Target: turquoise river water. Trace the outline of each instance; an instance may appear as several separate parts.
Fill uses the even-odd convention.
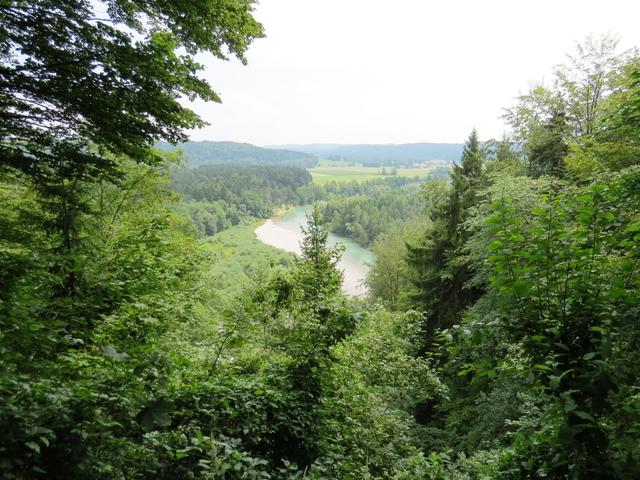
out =
[[[264,243],[293,253],[300,254],[300,242],[303,236],[300,228],[306,224],[306,214],[312,206],[306,205],[292,208],[281,214],[267,220],[255,230],[256,237]],[[372,252],[347,238],[329,233],[328,241],[331,246],[341,243],[345,248],[339,266],[344,275],[343,290],[346,294],[354,296],[362,296],[366,294],[366,288],[364,284],[364,280],[375,258]]]

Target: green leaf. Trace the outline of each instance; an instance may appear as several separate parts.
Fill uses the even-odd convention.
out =
[[[499,240],[495,240],[490,243],[489,242],[488,249],[490,251],[494,251],[499,249],[503,246],[503,242]]]
[[[553,369],[546,365],[541,364],[537,364],[533,366],[536,369],[546,371],[553,371]]]
[[[160,399],[145,407],[137,416],[139,423],[143,429],[148,432],[154,430],[155,427],[167,427],[171,425],[171,415],[170,415],[174,408],[173,403],[164,399]]]
[[[573,413],[580,418],[586,420],[590,421],[594,423],[596,422],[594,418],[589,413],[579,410],[575,410]]]
[[[37,443],[32,441],[29,441],[25,443],[26,446],[37,453],[40,453],[40,447]]]

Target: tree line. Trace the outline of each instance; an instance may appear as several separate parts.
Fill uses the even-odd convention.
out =
[[[184,168],[172,170],[171,183],[173,189],[182,195],[182,200],[177,209],[191,218],[195,229],[201,235],[212,235],[245,220],[269,217],[276,208],[286,205],[296,205],[299,201],[298,188],[311,183],[311,176],[304,168],[285,166],[261,165],[251,165],[241,166],[222,164],[213,166],[203,166],[196,168]]]
[[[425,400],[415,414],[431,433],[427,450],[441,452],[422,465],[428,472],[438,467],[446,478],[462,478],[469,471],[507,478],[634,478],[639,471],[637,386],[640,372],[637,367],[638,337],[636,315],[640,299],[637,271],[640,133],[637,120],[640,95],[638,57],[635,51],[618,54],[614,38],[605,37],[581,43],[566,65],[556,68],[553,85],[537,85],[505,113],[515,135],[483,149],[473,131],[448,184],[429,184],[424,187],[427,227],[407,241],[402,235],[390,237],[376,248],[389,251],[402,247],[402,257],[385,255],[369,276],[373,296],[384,299],[393,308],[417,307],[423,310],[422,351],[431,358],[449,392],[446,398]],[[400,265],[385,271],[386,264]]]
[[[232,142],[188,141],[174,146],[166,142],[158,142],[157,147],[164,150],[181,152],[189,166],[194,167],[206,165],[232,164],[237,165],[265,165],[288,166],[304,168],[311,168],[317,166],[318,158],[312,154],[284,149],[264,148],[249,144]]]
[[[332,197],[320,203],[323,214],[331,231],[349,238],[366,247],[370,245],[381,233],[388,231],[391,226],[396,223],[416,219],[422,212],[424,205],[423,198],[416,194],[417,188],[394,188],[386,190],[377,190],[365,195],[342,197]],[[417,183],[409,187],[418,187]]]
[[[181,200],[176,206],[176,211],[191,218],[194,229],[201,236],[211,236],[235,225],[270,217],[278,207],[309,204],[319,201],[325,201],[323,213],[330,222],[329,228],[335,232],[352,238],[365,246],[371,242],[391,217],[405,218],[419,210],[420,198],[409,193],[421,182],[418,178],[392,177],[361,182],[331,182],[321,185],[313,184],[311,176],[307,170],[299,167],[266,165],[220,165],[191,168],[174,168],[171,172],[171,187],[181,195]],[[367,199],[375,199],[373,204]]]

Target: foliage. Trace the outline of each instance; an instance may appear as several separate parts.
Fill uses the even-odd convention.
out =
[[[298,193],[302,204],[311,204],[321,200],[325,200],[335,197],[342,197],[368,195],[373,195],[377,192],[382,192],[397,188],[408,187],[422,181],[418,178],[398,176],[389,176],[363,181],[354,181],[345,182],[331,181],[320,184],[315,183],[299,188]]]
[[[474,129],[465,145],[460,165],[454,165],[452,174],[451,187],[444,189],[442,184],[426,185],[424,192],[426,202],[432,202],[427,206],[430,223],[423,238],[413,245],[408,245],[408,262],[412,270],[412,281],[416,288],[415,301],[428,312],[425,327],[425,346],[428,347],[433,341],[436,330],[448,327],[456,323],[461,312],[478,298],[480,291],[479,287],[467,285],[472,275],[469,259],[463,250],[470,233],[466,227],[465,222],[469,216],[469,211],[477,202],[480,189],[485,181],[483,168],[484,154],[480,147],[476,131]]]
[[[400,310],[408,308],[411,302],[410,298],[412,291],[410,272],[406,259],[407,255],[407,243],[414,243],[418,237],[425,229],[420,218],[416,217],[404,222],[396,222],[386,225],[386,230],[378,236],[371,247],[376,259],[367,276],[367,283],[370,298],[383,300],[390,310]]]
[[[625,168],[633,163],[632,159],[638,155],[637,144],[623,127],[625,122],[618,112],[628,110],[633,87],[629,80],[629,70],[637,66],[637,53],[633,51],[618,53],[618,40],[609,34],[599,38],[588,37],[584,42],[576,44],[575,54],[568,55],[568,63],[555,68],[553,85],[538,85],[520,98],[516,106],[506,111],[505,118],[514,130],[516,141],[521,142],[528,159],[530,175],[537,176],[543,174],[562,175],[566,166],[573,176],[587,178],[596,171]]]
[[[233,204],[229,204],[223,200],[209,201],[194,201],[184,200],[175,205],[175,209],[177,213],[190,219],[195,233],[200,238],[214,235],[234,226],[240,225],[247,221],[252,221],[253,217],[248,217],[246,214]]]
[[[416,297],[426,308],[427,323],[437,307],[449,306],[450,321],[432,327],[424,353],[435,361],[448,395],[428,398],[416,405],[416,418],[424,427],[421,452],[403,457],[396,465],[396,478],[635,478],[639,469],[637,372],[638,256],[638,181],[637,130],[633,121],[637,105],[636,60],[630,55],[614,55],[615,42],[604,39],[599,42],[588,40],[559,72],[553,88],[535,88],[511,111],[515,144],[509,139],[487,142],[480,151],[487,163],[469,178],[463,166],[454,169],[451,185],[433,182],[422,187],[429,224],[425,240],[409,242],[409,259],[416,287],[432,286],[427,295]],[[398,240],[382,238],[381,250],[397,248]],[[479,165],[471,161],[467,173]]]
[[[632,55],[616,55],[612,39],[588,40],[557,74],[554,86],[533,89],[510,113],[515,136],[481,145],[473,130],[448,181],[427,181],[416,194],[416,180],[392,174],[376,181],[314,183],[305,169],[281,165],[220,165],[175,171],[180,155],[148,150],[159,139],[182,140],[182,130],[202,122],[178,103],[181,96],[218,99],[198,76],[197,53],[240,56],[262,29],[251,17],[251,1],[45,1],[9,3],[0,8],[3,63],[0,73],[3,165],[0,176],[0,354],[0,477],[9,479],[66,478],[109,479],[318,479],[637,478],[640,467],[640,337],[637,319],[640,312],[640,169],[637,165],[639,88],[637,61]],[[282,204],[318,202],[309,216],[299,258],[261,244],[253,235],[254,221]],[[370,299],[351,299],[341,294],[340,250],[326,246],[329,227],[373,244],[378,259],[369,276]],[[307,161],[309,157],[275,151],[261,154],[264,161]],[[404,160],[424,150],[418,145],[401,148]],[[247,148],[217,144],[237,156]]]
[[[336,460],[332,465],[324,464],[324,475],[314,475],[321,462],[317,462],[310,470],[311,478],[325,478],[330,475],[339,478],[358,475],[362,478],[389,478],[399,462],[404,458],[417,452],[416,435],[418,428],[412,414],[417,402],[424,398],[441,396],[444,391],[426,359],[415,356],[420,341],[419,336],[420,316],[413,312],[402,314],[393,314],[379,308],[363,313],[356,333],[333,349],[335,360],[328,382],[329,394],[323,399],[322,412],[323,416],[321,438],[327,455]]]
[[[259,218],[267,218],[278,206],[296,204],[298,199],[297,188],[310,184],[311,178],[307,171],[299,167],[215,165],[217,166],[203,166],[195,169],[183,168],[172,172],[172,185],[174,189],[185,196],[187,200],[209,203],[204,216],[196,217],[197,213],[203,211],[193,204],[186,207],[193,214],[194,223],[210,235],[222,230],[225,224],[238,224],[242,218],[250,217]]]
[[[560,193],[550,192],[544,195],[542,205],[530,211],[526,218],[516,214],[508,196],[493,201],[495,214],[487,219],[494,239],[490,245],[491,287],[498,290],[500,297],[496,328],[503,328],[512,342],[522,342],[525,354],[532,360],[531,371],[564,418],[558,425],[554,459],[530,457],[531,468],[542,468],[569,475],[606,478],[613,467],[623,471],[638,462],[637,451],[612,452],[608,417],[612,412],[612,394],[625,390],[637,382],[637,375],[620,362],[620,355],[628,361],[636,348],[631,318],[638,309],[638,285],[634,274],[638,260],[637,238],[638,170],[630,170],[610,179],[597,181],[588,186]],[[614,467],[611,460],[617,457],[627,459]]]
[[[41,471],[55,478],[90,474],[93,455],[127,443],[142,430],[135,416],[148,405],[161,399],[171,362],[167,356],[154,349],[153,345],[178,323],[189,319],[193,289],[192,271],[199,255],[195,246],[184,233],[184,224],[171,215],[167,204],[173,196],[166,188],[166,177],[153,168],[130,165],[121,167],[128,172],[124,190],[111,185],[85,185],[83,201],[92,208],[77,220],[77,239],[72,250],[58,250],[59,236],[45,234],[39,220],[49,215],[38,202],[19,202],[22,218],[5,218],[5,222],[22,221],[11,229],[28,228],[37,234],[3,239],[2,273],[13,271],[10,277],[3,276],[4,287],[1,317],[3,326],[0,348],[3,352],[1,384],[2,406],[0,417],[6,435],[1,447],[3,476],[24,478]],[[62,455],[69,459],[64,464],[58,460]]]
[[[229,301],[233,301],[235,295],[240,293],[257,279],[266,274],[273,268],[281,267],[290,268],[294,266],[295,260],[294,255],[268,246],[257,239],[254,232],[255,224],[234,227],[205,240],[204,246],[213,260],[207,267],[203,268],[209,290],[207,300],[213,304],[228,306]]]
[[[419,196],[415,195],[415,188],[375,190],[367,195],[344,197],[333,197],[321,203],[322,212],[329,222],[329,228],[337,234],[348,237],[364,246],[368,246],[395,221],[408,221],[418,216],[424,207],[422,200]]]
[[[158,1],[89,0],[39,0],[31,2],[13,1],[3,3],[0,14],[0,34],[2,55],[0,109],[3,113],[0,126],[2,165],[19,171],[41,183],[52,177],[87,179],[100,177],[111,178],[118,173],[118,162],[103,153],[107,151],[126,155],[138,162],[149,163],[157,162],[157,156],[149,155],[149,147],[161,138],[174,142],[184,140],[183,129],[202,126],[203,122],[190,110],[180,103],[178,97],[219,101],[219,97],[206,82],[196,75],[203,67],[194,60],[198,53],[209,52],[222,59],[231,54],[244,61],[244,53],[253,38],[262,37],[262,26],[251,17],[252,2],[243,0],[216,1],[203,0],[187,4]]]

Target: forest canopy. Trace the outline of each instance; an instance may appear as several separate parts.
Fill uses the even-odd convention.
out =
[[[199,76],[201,54],[244,59],[249,44],[264,34],[248,0],[69,0],[15,1],[0,4],[0,431],[0,477],[10,479],[282,479],[460,480],[481,479],[638,479],[640,468],[640,65],[637,51],[620,52],[613,37],[589,38],[555,72],[551,83],[536,86],[506,111],[511,136],[483,141],[475,129],[458,149],[449,177],[422,179],[388,175],[375,181],[314,184],[307,169],[314,157],[258,149],[236,164],[216,163],[184,169],[178,152],[153,148],[160,142],[184,143],[187,130],[204,124],[182,99],[220,100],[212,87]],[[298,257],[261,244],[253,232],[259,220],[290,204],[310,205]],[[341,246],[328,245],[330,228],[372,248],[377,257],[367,279],[369,296],[355,299],[342,293]],[[240,159],[246,146],[218,145]],[[382,159],[360,148],[372,163]]]

